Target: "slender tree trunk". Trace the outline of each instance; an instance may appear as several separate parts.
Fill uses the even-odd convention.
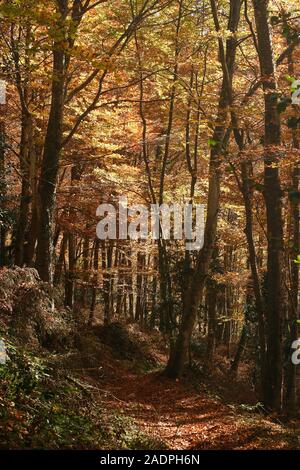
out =
[[[298,331],[297,322],[299,306],[298,298],[299,296],[299,267],[294,261],[300,253],[300,215],[298,198],[291,198],[290,203],[290,209],[292,222],[292,247],[290,251],[291,290],[288,314],[287,337],[287,348],[288,352],[287,357],[285,384],[286,388],[285,393],[285,408],[289,414],[294,414],[297,409],[297,384],[296,367],[291,360],[291,346],[294,341],[298,339]],[[292,171],[292,175],[291,179],[293,191],[297,194],[299,191],[299,184],[300,172],[299,165],[297,162]],[[294,71],[293,50],[288,55],[288,71],[290,76],[294,76]],[[284,19],[285,30],[287,33],[287,45],[290,46],[292,41],[289,30],[286,13],[283,10],[282,15]],[[297,133],[297,129],[292,129],[292,144],[295,149],[299,149],[300,145]]]
[[[246,346],[247,338],[247,327],[245,323],[244,324],[242,330],[240,339],[239,341],[237,350],[231,366],[230,371],[233,375],[237,375],[238,367],[240,363],[242,356]]]
[[[4,213],[5,208],[6,190],[5,165],[5,125],[0,116],[0,192],[1,208]],[[5,266],[7,262],[6,249],[6,230],[4,216],[2,216],[0,223],[0,267]],[[0,113],[2,106],[0,104]]]
[[[74,234],[70,232],[68,235],[68,269],[66,273],[65,286],[65,306],[72,309],[74,305],[74,287],[75,271],[76,261],[75,246],[76,246],[75,242],[75,238]]]
[[[264,304],[261,291],[259,273],[258,274],[257,260],[253,232],[252,196],[252,192],[249,178],[250,166],[248,162],[243,162],[241,165],[241,172],[242,182],[241,189],[244,201],[246,221],[245,231],[247,242],[253,287],[256,311],[258,316],[258,331],[259,339],[260,373],[261,379],[263,382],[265,377],[266,357],[266,348],[265,325],[265,319]],[[261,390],[264,390],[264,383],[261,383]]]
[[[228,113],[227,107],[231,104],[231,98],[226,91],[232,83],[237,43],[237,39],[234,34],[228,39],[225,56],[222,40],[219,41],[220,56],[222,56],[223,79],[220,97],[217,124],[214,133],[213,140],[217,143],[212,148],[210,158],[208,199],[207,210],[207,216],[205,228],[204,245],[199,254],[193,279],[191,285],[187,291],[184,302],[183,315],[179,332],[174,349],[171,353],[165,374],[171,377],[177,377],[182,374],[197,313],[199,303],[203,293],[204,286],[207,276],[215,242],[217,227],[217,218],[220,200],[220,176],[219,172],[220,158],[226,133],[226,121]],[[237,31],[240,16],[241,4],[241,0],[230,0],[230,14],[228,28],[233,33]],[[211,4],[215,20],[216,29],[220,30],[217,17],[215,1],[211,0]]]
[[[82,253],[83,261],[83,284],[81,288],[81,304],[84,309],[87,305],[87,300],[88,286],[87,286],[89,278],[89,264],[90,246],[89,248],[90,243],[89,238],[85,237],[83,241],[83,255]],[[99,247],[98,245],[98,249],[99,251]]]
[[[206,369],[210,371],[213,367],[213,360],[215,351],[216,343],[216,317],[217,295],[217,283],[210,279],[207,281],[206,288],[207,303],[208,327],[207,343],[206,356]]]
[[[281,144],[280,125],[280,116],[277,108],[275,68],[270,27],[268,16],[268,8],[269,2],[265,0],[253,0],[257,34],[257,41],[264,95],[265,107],[265,140],[264,169],[264,196],[266,208],[267,222],[268,255],[267,264],[267,295],[266,299],[267,307],[267,346],[264,395],[264,404],[269,409],[281,410],[283,394],[283,356],[282,352],[283,340],[283,320],[286,308],[286,292],[285,284],[283,230],[281,190],[278,165],[279,157],[276,147]]]
[[[67,237],[66,233],[63,233],[63,234],[60,246],[60,250],[58,259],[57,263],[55,267],[54,281],[54,285],[57,286],[59,285],[63,268],[65,261],[65,254],[67,246]]]
[[[18,223],[17,228],[15,242],[15,265],[22,266],[24,262],[24,246],[26,233],[28,222],[31,198],[30,175],[30,166],[32,142],[32,122],[31,115],[23,113],[21,142],[20,147],[20,164],[22,176],[22,184]]]
[[[94,272],[93,280],[92,293],[92,297],[91,301],[89,318],[88,322],[90,326],[92,325],[94,321],[96,302],[97,298],[98,280],[99,258],[100,239],[99,241],[98,237],[95,241],[94,254],[93,266]]]
[[[39,225],[38,216],[38,211],[37,194],[34,194],[33,196],[31,214],[31,219],[29,225],[28,233],[26,239],[26,243],[24,249],[24,263],[28,266],[33,266],[34,262],[34,258],[37,239],[38,229]]]
[[[101,247],[102,251],[102,260],[103,282],[103,290],[104,312],[104,324],[109,324],[111,320],[111,315],[112,311],[111,306],[111,275],[107,271],[111,268],[112,254],[113,247],[111,243],[107,244],[104,240]]]

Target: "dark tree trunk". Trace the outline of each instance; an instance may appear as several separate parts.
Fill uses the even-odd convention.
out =
[[[103,283],[103,290],[104,312],[104,324],[109,324],[111,320],[111,284],[110,279],[111,281],[111,276],[109,272],[108,272],[111,267],[112,258],[112,254],[113,248],[112,243],[103,241],[101,248],[102,261]]]
[[[59,285],[61,278],[61,276],[65,261],[65,255],[67,244],[67,237],[66,233],[64,233],[61,241],[59,257],[55,267],[54,281],[54,285],[57,286]]]
[[[32,207],[31,218],[26,239],[26,243],[24,249],[24,263],[28,266],[34,266],[34,258],[37,239],[38,229],[39,224],[38,217],[37,199],[37,195],[33,195],[34,200],[32,202]]]
[[[23,113],[21,142],[20,147],[20,164],[22,176],[22,181],[21,196],[19,212],[19,216],[15,241],[15,264],[21,267],[24,263],[24,247],[25,239],[28,223],[29,214],[31,198],[30,175],[30,165],[32,142],[32,120],[30,115]]]
[[[94,273],[93,280],[92,293],[92,297],[91,301],[89,318],[88,323],[91,327],[94,321],[96,302],[97,298],[98,280],[99,258],[99,253],[100,241],[98,238],[95,240],[94,255],[93,265]]]
[[[268,16],[268,0],[253,0],[257,34],[258,51],[264,92],[265,108],[265,140],[264,169],[264,196],[266,208],[268,249],[266,290],[267,318],[267,347],[264,392],[264,404],[266,408],[280,411],[282,407],[283,377],[283,356],[282,352],[283,326],[283,320],[286,306],[284,274],[284,254],[281,191],[278,164],[279,156],[275,148],[281,144],[280,125],[280,116],[277,108],[275,68],[272,45],[271,34]]]
[[[238,374],[237,373],[239,364],[246,346],[247,338],[247,328],[246,324],[244,324],[242,330],[236,353],[231,365],[230,372],[234,375]]]
[[[245,211],[246,222],[245,231],[249,256],[249,261],[251,272],[256,311],[258,316],[259,355],[259,361],[260,375],[262,382],[260,388],[262,391],[264,388],[264,383],[266,360],[266,348],[265,325],[265,311],[263,299],[262,297],[261,286],[258,269],[258,264],[253,234],[253,192],[251,184],[251,176],[252,170],[251,165],[248,161],[241,162],[241,182],[238,181],[239,186],[243,196]],[[242,151],[244,147],[243,143],[238,139],[237,141],[240,151]]]
[[[206,360],[206,369],[211,370],[213,366],[213,359],[215,351],[216,343],[216,317],[217,295],[217,283],[210,279],[209,279],[207,283],[206,291],[207,305],[208,327],[207,341]]]
[[[87,286],[89,278],[89,266],[90,246],[90,241],[88,237],[85,237],[83,241],[83,255],[82,253],[83,261],[83,284],[81,288],[81,305],[84,309],[87,305],[87,300],[88,286]]]
[[[297,409],[297,384],[296,367],[291,360],[291,346],[294,341],[298,339],[298,330],[297,323],[299,304],[298,306],[299,286],[299,267],[294,261],[297,257],[300,251],[300,221],[299,200],[291,198],[290,205],[292,232],[292,247],[290,253],[291,287],[291,292],[288,315],[287,336],[287,345],[286,349],[288,352],[286,359],[285,395],[285,408],[289,414],[294,414]],[[294,192],[298,194],[299,188],[299,183],[300,173],[299,164],[297,162],[292,171],[292,187]],[[288,55],[288,69],[290,76],[294,76],[294,71],[293,50]],[[295,149],[300,149],[297,129],[292,129],[292,144]],[[287,33],[287,45],[290,46],[292,42],[287,21],[287,15],[283,12],[285,30]]]
[[[74,305],[74,290],[75,268],[76,264],[75,243],[75,237],[72,233],[68,233],[68,269],[66,273],[65,286],[65,306],[72,309]]]
[[[64,0],[57,1],[59,9],[61,34],[64,38],[59,41],[54,40],[53,49],[53,63],[51,104],[45,140],[40,180],[38,191],[38,216],[39,224],[38,229],[36,266],[42,280],[52,283],[53,271],[52,261],[53,249],[52,242],[53,220],[53,215],[55,204],[57,178],[59,165],[59,160],[61,151],[63,114],[64,104],[65,58],[64,40],[65,20],[67,13],[67,2]]]
[[[135,322],[140,323],[143,315],[143,281],[144,283],[143,276],[143,272],[145,268],[145,254],[139,252],[137,255],[137,294],[136,299],[135,318]]]
[[[5,214],[6,185],[5,170],[5,126],[3,121],[0,121],[0,191],[1,209]],[[0,265],[1,267],[5,266],[7,262],[6,249],[6,230],[4,217],[2,215],[0,223]],[[1,110],[1,104],[0,106],[0,112]]]

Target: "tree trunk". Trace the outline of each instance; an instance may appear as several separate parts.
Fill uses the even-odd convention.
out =
[[[291,346],[294,341],[298,339],[298,333],[297,320],[298,316],[299,276],[299,267],[294,261],[297,257],[300,251],[300,226],[299,221],[300,215],[299,206],[299,202],[297,198],[291,198],[290,203],[291,220],[292,228],[292,247],[290,251],[291,289],[291,296],[289,304],[287,332],[287,349],[288,353],[286,359],[285,384],[286,388],[285,393],[285,408],[289,414],[294,414],[297,409],[297,385],[296,366],[292,363],[291,356]],[[300,173],[299,164],[295,163],[292,173],[291,181],[293,190],[297,194],[299,190],[299,181]],[[287,45],[290,46],[292,42],[289,30],[286,13],[282,11],[285,29],[287,33]],[[288,55],[288,71],[290,76],[294,76],[293,50]],[[292,129],[292,142],[293,148],[298,149],[300,148],[297,132],[297,129]]]
[[[217,217],[219,208],[220,196],[220,176],[219,172],[220,158],[226,133],[226,121],[231,98],[226,91],[232,83],[237,43],[236,35],[232,35],[226,42],[226,55],[224,58],[224,50],[219,41],[220,56],[223,52],[223,57],[225,64],[222,64],[223,72],[223,78],[220,96],[217,123],[212,140],[217,144],[212,146],[210,158],[208,199],[207,208],[207,215],[204,238],[204,245],[199,254],[193,278],[184,300],[183,315],[178,335],[174,349],[171,353],[165,374],[170,377],[178,377],[182,374],[197,313],[199,302],[202,297],[204,286],[208,272],[215,241],[217,228]],[[231,0],[228,28],[233,33],[237,31],[240,16],[241,4],[241,0]],[[214,1],[212,0],[211,3],[214,13],[214,17],[216,14],[216,6]],[[216,16],[215,21],[216,29],[220,29]]]
[[[246,221],[245,231],[247,242],[253,287],[256,311],[258,316],[258,327],[259,345],[260,377],[264,382],[266,362],[266,349],[265,326],[265,318],[264,305],[261,292],[260,281],[257,264],[257,260],[253,234],[252,192],[249,178],[250,166],[248,162],[242,162],[241,167],[242,184],[241,189],[244,201]],[[261,382],[261,389],[262,391],[265,385]]]
[[[279,156],[275,148],[281,144],[280,125],[280,117],[277,108],[275,65],[273,54],[271,34],[268,16],[268,0],[253,0],[257,34],[257,41],[264,95],[265,107],[265,133],[264,174],[264,196],[266,208],[268,249],[266,290],[267,318],[267,347],[264,394],[264,404],[266,408],[280,411],[282,407],[283,375],[282,339],[283,331],[283,320],[286,306],[284,274],[284,254],[281,191],[278,164]]]
[[[216,317],[217,295],[217,284],[214,280],[209,279],[207,283],[206,291],[207,299],[207,304],[208,326],[207,344],[206,355],[206,369],[211,370],[213,366],[213,359],[215,351],[216,343]]]
[[[68,233],[68,271],[66,272],[65,287],[65,306],[72,309],[74,305],[74,288],[75,268],[76,264],[75,243],[75,237],[73,233]]]
[[[239,364],[246,346],[247,338],[247,327],[245,323],[244,324],[242,330],[241,336],[239,341],[237,350],[230,369],[230,373],[234,375],[238,374],[237,373]]]
[[[55,268],[54,281],[54,285],[57,286],[59,285],[63,268],[65,261],[65,255],[67,244],[67,236],[65,232],[62,237],[61,243],[60,246],[60,251],[57,263]]]
[[[90,248],[89,246],[90,242],[88,237],[85,237],[83,241],[83,251],[82,255],[83,261],[83,284],[81,288],[81,305],[84,309],[87,305],[88,282],[89,280],[89,262]]]
[[[15,241],[15,264],[21,267],[24,263],[24,245],[28,221],[30,206],[31,195],[30,178],[30,166],[32,142],[32,122],[31,115],[23,113],[22,126],[22,131],[20,147],[20,165],[22,176],[22,181],[21,196],[19,212],[19,216]]]
[[[53,61],[52,82],[51,105],[46,134],[38,194],[39,198],[38,205],[38,216],[39,224],[38,229],[36,266],[42,280],[52,283],[53,277],[52,255],[53,248],[52,243],[53,215],[55,203],[57,178],[59,165],[59,161],[61,150],[64,101],[65,61],[64,36],[65,36],[65,18],[67,14],[67,6],[64,0],[58,2],[60,19],[57,21],[60,23],[61,31],[63,37],[60,41],[54,40],[53,49]]]
[[[94,255],[93,265],[94,271],[93,281],[92,292],[92,297],[91,301],[89,318],[88,323],[91,327],[93,325],[95,312],[96,303],[97,297],[98,280],[99,258],[99,253],[100,241],[98,238],[95,240]]]
[[[0,120],[0,189],[1,211],[5,212],[6,187],[5,168],[5,129],[4,122]],[[5,266],[7,262],[6,251],[6,229],[5,224],[4,215],[1,215],[0,228],[0,267]]]

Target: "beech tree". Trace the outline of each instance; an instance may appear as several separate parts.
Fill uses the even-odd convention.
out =
[[[233,34],[226,42],[226,51],[224,47],[223,40],[219,38],[219,54],[222,67],[223,78],[220,95],[217,120],[213,135],[212,146],[210,156],[209,179],[209,184],[207,204],[207,216],[205,228],[204,245],[198,256],[196,265],[191,284],[188,288],[184,301],[184,307],[182,320],[178,336],[174,350],[171,355],[165,374],[176,378],[182,374],[187,354],[188,347],[194,324],[198,307],[202,296],[216,238],[217,222],[220,200],[220,161],[223,149],[226,148],[228,135],[226,131],[226,124],[229,106],[233,105],[231,93],[228,93],[232,86],[237,40],[235,33],[237,32],[240,15],[241,2],[234,0],[230,2],[230,8],[228,24],[228,28]],[[212,0],[211,5],[216,31],[220,31],[220,26],[215,2]]]

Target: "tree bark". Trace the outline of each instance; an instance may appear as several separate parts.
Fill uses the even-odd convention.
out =
[[[264,405],[269,409],[281,410],[283,394],[283,356],[282,351],[283,329],[283,320],[286,308],[284,272],[284,253],[281,190],[278,165],[279,159],[277,147],[281,144],[280,121],[280,116],[277,108],[277,104],[275,68],[270,27],[268,16],[268,8],[269,2],[265,0],[253,0],[255,18],[257,33],[257,41],[261,73],[264,92],[265,111],[264,120],[265,124],[264,139],[265,150],[264,155],[264,197],[266,206],[268,250],[266,287],[267,323],[267,343],[264,397]]]
[[[63,39],[53,41],[53,61],[52,82],[51,105],[46,134],[38,194],[39,199],[38,204],[38,220],[39,220],[37,249],[36,266],[42,280],[52,283],[53,279],[52,253],[53,249],[52,242],[53,220],[53,215],[55,204],[55,195],[62,140],[62,130],[64,103],[65,63],[65,52],[64,48],[65,30],[65,20],[67,13],[67,2],[63,0],[57,2],[60,17],[58,21]]]
[[[89,317],[88,323],[91,327],[92,326],[94,321],[95,311],[97,297],[98,281],[99,257],[100,239],[99,241],[98,237],[95,241],[94,252],[93,266],[94,270],[93,280],[92,293],[92,297],[91,301]]]
[[[65,255],[67,244],[68,239],[66,233],[63,233],[63,234],[60,246],[60,250],[58,260],[55,267],[54,281],[54,285],[57,286],[59,285],[63,268],[65,261]]]
[[[4,121],[0,120],[0,188],[1,210],[4,213],[1,215],[0,236],[0,267],[5,266],[7,262],[6,249],[6,231],[4,215],[5,213],[6,186],[5,169],[5,128]],[[0,106],[0,112],[1,110],[1,104]]]
[[[228,107],[231,103],[231,98],[226,91],[232,84],[237,43],[237,39],[234,33],[226,42],[226,56],[224,53],[223,41],[219,39],[219,51],[222,58],[223,79],[220,96],[217,123],[212,140],[217,144],[212,146],[210,158],[208,199],[207,208],[207,215],[204,238],[204,245],[199,254],[193,278],[184,300],[183,314],[179,332],[174,349],[171,353],[165,373],[169,377],[178,377],[182,375],[198,308],[207,276],[215,242],[217,227],[217,218],[220,200],[220,176],[219,172],[220,162],[220,158],[226,133],[226,121],[228,113]],[[237,32],[240,16],[241,4],[241,0],[230,0],[230,12],[228,25],[228,29],[233,33]],[[211,4],[215,22],[216,29],[220,30],[217,17],[215,1],[211,0]]]
[[[216,318],[217,296],[217,283],[211,279],[209,279],[206,285],[207,306],[208,326],[207,342],[206,357],[206,370],[210,371],[213,367],[213,360],[215,351],[216,343],[216,322],[217,316]]]
[[[24,263],[24,246],[26,233],[28,222],[31,198],[30,175],[30,166],[32,142],[32,123],[31,114],[23,113],[21,138],[20,149],[20,165],[22,176],[22,180],[21,197],[19,211],[19,216],[15,241],[15,264],[21,267]]]
[[[70,232],[68,235],[68,269],[66,273],[65,286],[65,306],[73,310],[74,302],[74,289],[75,269],[76,265],[75,242],[75,238],[74,234]]]
[[[294,261],[298,256],[300,248],[300,221],[299,200],[291,198],[290,203],[290,207],[292,231],[292,247],[290,251],[291,293],[288,312],[287,337],[286,341],[287,345],[286,350],[288,351],[286,359],[287,363],[285,373],[285,401],[284,405],[287,412],[292,415],[297,411],[297,385],[296,366],[292,363],[291,356],[291,346],[294,341],[298,339],[298,331],[297,322],[299,306],[298,298],[299,296],[299,267]],[[300,171],[298,161],[292,170],[291,180],[293,191],[298,194],[299,188],[299,183]],[[287,33],[287,44],[288,48],[292,45],[293,41],[291,37],[288,22],[288,17],[286,13],[282,11],[285,29]],[[290,76],[294,76],[294,72],[293,49],[287,54],[288,64],[288,71]],[[296,149],[300,149],[299,141],[297,133],[297,129],[292,129],[292,146]]]

